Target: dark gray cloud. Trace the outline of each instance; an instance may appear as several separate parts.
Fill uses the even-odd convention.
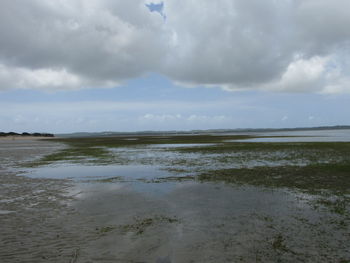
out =
[[[159,57],[165,52],[164,45],[157,36],[160,30],[159,25],[164,22],[159,15],[150,13],[142,1],[118,1],[11,1],[2,1],[2,7],[0,11],[0,61],[8,72],[14,72],[25,71],[27,78],[35,77],[35,70],[41,70],[43,74],[48,69],[59,72],[64,70],[78,78],[80,85],[105,85],[109,83],[113,85],[120,81],[137,76],[147,71],[159,68]]]
[[[288,16],[288,5],[282,5],[275,1],[208,1],[197,3],[189,1],[193,4],[177,5],[175,1],[168,5],[171,10],[166,10],[170,24],[174,24],[174,32],[176,39],[174,45],[178,52],[170,53],[171,60],[169,74],[173,74],[175,78],[196,83],[219,84],[232,83],[246,86],[271,80],[285,69],[292,57],[292,51],[291,41],[294,37],[294,31],[290,26],[291,20]],[[177,15],[170,16],[170,12]]]
[[[180,4],[176,1],[166,1],[165,12],[168,18],[168,22],[173,29],[173,40],[175,52],[168,53],[169,67],[166,73],[178,81],[195,85],[219,85],[231,90],[245,88],[296,91],[322,91],[331,85],[342,79],[348,79],[348,75],[343,75],[344,69],[342,65],[345,60],[349,60],[349,54],[341,58],[338,54],[348,47],[350,38],[349,34],[350,18],[347,10],[350,10],[350,1],[340,0],[333,1],[321,0],[303,0],[261,1],[257,0],[243,1],[217,0],[219,1],[188,1]]]
[[[297,9],[295,14],[296,26],[298,29],[298,38],[297,40],[302,51],[309,53],[311,55],[328,54],[335,51],[335,49],[341,49],[350,44],[350,31],[348,30],[350,23],[350,18],[349,14],[350,6],[350,2],[345,0],[328,1],[324,0],[309,0],[307,1],[297,0]]]
[[[266,0],[219,0],[187,1],[164,0],[163,12],[167,19],[157,12],[150,12],[146,4],[154,1],[136,0],[132,1],[110,0],[73,1],[3,0],[0,14],[0,89],[11,88],[45,88],[64,89],[102,86],[114,86],[127,79],[139,76],[147,72],[159,72],[184,85],[219,86],[227,90],[246,89],[256,89],[303,92],[349,92],[349,72],[350,18],[348,14],[350,2],[346,0]]]

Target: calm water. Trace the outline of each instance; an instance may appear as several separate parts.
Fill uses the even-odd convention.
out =
[[[89,180],[98,180],[112,178],[120,178],[126,180],[132,180],[145,179],[149,180],[154,179],[159,177],[170,176],[170,174],[166,172],[161,170],[157,167],[148,165],[77,165],[63,164],[56,166],[51,166],[34,169],[28,170],[30,171],[26,175],[33,178],[67,179],[72,179],[76,181]]]
[[[252,135],[261,136],[271,136],[271,138],[258,138],[242,140],[237,141],[244,142],[350,142],[350,129],[346,130],[330,130],[308,131],[295,131],[277,132],[255,133]],[[292,136],[290,137],[274,137],[276,136]],[[296,135],[298,137],[292,137]]]

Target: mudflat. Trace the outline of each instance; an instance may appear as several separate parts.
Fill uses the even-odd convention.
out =
[[[0,262],[346,262],[350,261],[349,208],[349,159],[350,145],[346,142],[321,142],[253,143],[237,141],[251,136],[211,136],[131,136],[37,140],[0,141],[0,243]]]

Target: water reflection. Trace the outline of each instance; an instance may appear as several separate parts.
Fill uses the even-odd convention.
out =
[[[92,180],[97,180],[111,178],[118,178],[118,177],[131,180],[142,179],[148,179],[148,180],[160,177],[169,176],[166,172],[162,171],[157,167],[148,165],[97,165],[99,166],[91,165],[70,165],[64,164],[64,165],[44,167],[30,170],[26,175],[33,178],[67,179],[72,179],[78,181],[89,179]]]
[[[99,191],[102,189],[107,192],[111,188],[114,190],[128,189],[136,192],[151,193],[157,195],[161,195],[171,191],[180,185],[187,183],[188,182],[177,181],[176,178],[180,178],[182,176],[175,177],[169,172],[162,170],[157,166],[145,165],[106,165],[102,166],[88,165],[61,165],[57,166],[51,166],[33,169],[32,169],[23,175],[33,178],[64,179],[69,179],[79,183],[79,188],[84,192]],[[168,180],[167,178],[172,178]]]

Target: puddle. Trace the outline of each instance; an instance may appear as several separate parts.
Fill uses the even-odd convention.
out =
[[[29,172],[23,175],[33,178],[63,179],[72,179],[76,181],[89,180],[97,180],[111,178],[115,178],[119,177],[128,180],[133,180],[142,179],[149,180],[154,179],[159,177],[163,177],[170,176],[170,174],[166,172],[161,170],[157,167],[148,165],[103,165],[99,166],[85,165],[60,165],[58,166],[52,166],[33,169],[29,170]]]
[[[79,192],[111,191],[122,191],[126,190],[155,195],[162,195],[171,191],[183,184],[189,183],[189,181],[176,181],[176,177],[168,171],[160,170],[160,168],[156,166],[146,165],[111,165],[99,166],[77,165],[61,165],[57,166],[52,166],[33,169],[22,175],[33,178],[60,179],[69,179],[78,183],[75,187],[74,191]],[[167,181],[167,178],[171,178],[172,180]],[[80,194],[80,198],[84,195]]]

